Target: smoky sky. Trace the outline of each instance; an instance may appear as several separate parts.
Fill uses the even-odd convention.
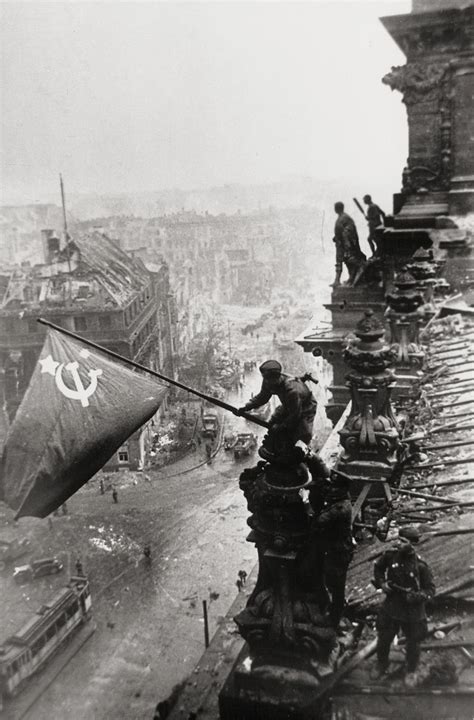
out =
[[[71,192],[113,192],[202,187],[230,183],[258,183],[276,181],[293,176],[359,179],[375,187],[379,181],[398,181],[407,151],[406,113],[400,96],[381,83],[381,76],[406,60],[377,18],[382,15],[410,12],[409,2],[192,2],[20,2],[1,4],[1,105],[2,201],[39,201],[56,189],[58,172],[63,172]]]

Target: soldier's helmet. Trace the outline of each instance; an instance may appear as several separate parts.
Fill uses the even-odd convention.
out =
[[[282,370],[282,365],[278,361],[274,360],[268,360],[261,364],[259,368],[262,375],[266,376],[275,377],[281,374]]]
[[[400,528],[399,532],[399,536],[408,540],[414,544],[418,543],[420,539],[420,534],[417,528],[408,526]]]

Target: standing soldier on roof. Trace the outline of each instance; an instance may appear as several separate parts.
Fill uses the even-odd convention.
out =
[[[435,588],[432,573],[429,567],[416,553],[412,543],[419,542],[419,532],[413,527],[400,528],[398,541],[394,548],[386,551],[374,564],[374,585],[385,593],[385,598],[377,619],[378,640],[377,645],[377,664],[374,674],[374,679],[380,678],[388,671],[390,645],[401,627],[406,637],[406,673],[405,683],[412,688],[417,684],[416,672],[420,654],[420,642],[427,635],[426,602],[435,595]]]
[[[282,373],[282,365],[277,360],[267,360],[259,368],[263,379],[260,392],[242,407],[237,410],[237,415],[265,405],[275,394],[281,402],[269,420],[271,434],[280,436],[285,435],[289,442],[294,445],[299,439],[308,445],[312,438],[314,418],[316,413],[317,403],[311,392],[303,380],[299,378],[294,378]]]
[[[358,234],[354,221],[348,214],[344,212],[344,204],[341,202],[335,202],[334,209],[338,217],[335,224],[334,235],[333,240],[336,246],[336,274],[334,282],[331,284],[335,287],[339,286],[343,263],[346,265],[349,274],[348,285],[351,286],[355,283],[366,261],[366,257],[362,252],[360,248]]]
[[[373,202],[370,194],[365,194],[362,201],[367,205],[367,211],[365,215],[368,223],[369,235],[367,239],[373,255],[375,255],[377,251],[377,247],[375,239],[375,232],[377,227],[384,224],[385,218],[385,214],[378,205]]]

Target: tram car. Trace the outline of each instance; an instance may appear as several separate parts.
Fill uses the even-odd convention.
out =
[[[45,604],[13,635],[8,638],[0,647],[0,697],[13,697],[19,690],[21,685],[34,673],[41,669],[62,643],[70,636],[86,621],[91,618],[91,596],[87,577],[73,576],[67,586],[63,588]]]

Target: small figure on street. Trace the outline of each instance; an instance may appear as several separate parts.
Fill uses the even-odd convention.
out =
[[[295,444],[299,439],[309,445],[313,432],[313,425],[317,407],[317,403],[307,385],[299,378],[294,378],[282,373],[282,366],[277,360],[267,360],[259,368],[263,379],[260,392],[242,407],[236,411],[237,416],[264,405],[276,394],[282,404],[276,408],[269,421],[271,434],[280,436],[285,435],[290,443]]]
[[[145,544],[143,549],[143,553],[146,560],[146,561],[150,561],[151,559],[151,548],[149,544]]]
[[[242,579],[238,578],[235,583],[237,587],[239,593],[241,592],[243,585]]]
[[[375,239],[376,235],[375,231],[377,227],[384,225],[385,219],[385,213],[380,207],[373,202],[370,195],[366,194],[363,198],[363,201],[367,206],[366,218],[368,223],[369,234],[367,239],[373,255],[375,255],[377,251],[377,247]]]
[[[53,522],[51,516],[48,516],[48,527],[51,532],[53,529]]]
[[[338,217],[335,224],[334,235],[333,240],[336,246],[336,274],[334,282],[332,283],[333,287],[340,286],[343,262],[346,266],[349,274],[348,285],[353,286],[356,282],[366,262],[366,256],[361,252],[357,230],[353,220],[348,214],[344,212],[344,204],[340,201],[335,203],[334,209]]]
[[[112,495],[113,501],[114,503],[118,503],[118,493],[115,487],[114,487],[112,491]]]
[[[416,673],[420,655],[420,643],[427,633],[426,602],[435,595],[435,587],[431,569],[416,553],[413,545],[419,542],[419,531],[412,527],[400,528],[398,539],[394,547],[384,552],[374,565],[374,585],[386,594],[377,619],[377,664],[373,675],[374,679],[379,679],[387,672],[389,665],[389,654],[391,643],[401,628],[406,638],[406,672],[405,683],[412,688],[418,683]]]
[[[65,501],[61,506],[61,510],[63,515],[67,515],[68,513],[68,509],[67,504]]]
[[[83,566],[80,558],[78,558],[75,563],[76,571],[76,575],[80,576],[84,576]]]
[[[100,478],[100,482],[99,485],[100,489],[100,493],[102,496],[105,492],[104,482],[102,478]]]
[[[244,570],[239,570],[238,572],[238,576],[242,583],[242,585],[244,585],[246,584],[247,572]]]
[[[324,484],[325,489],[322,507],[314,507],[315,514],[312,524],[312,532],[315,537],[315,543],[319,557],[318,566],[322,569],[326,587],[330,597],[329,615],[332,624],[337,630],[343,615],[345,604],[345,586],[348,567],[352,559],[354,551],[354,546],[352,534],[352,508],[349,490],[351,481],[350,477],[343,473],[331,470],[331,482]]]
[[[205,448],[207,460],[208,465],[212,460],[212,447],[210,443],[206,443]]]

